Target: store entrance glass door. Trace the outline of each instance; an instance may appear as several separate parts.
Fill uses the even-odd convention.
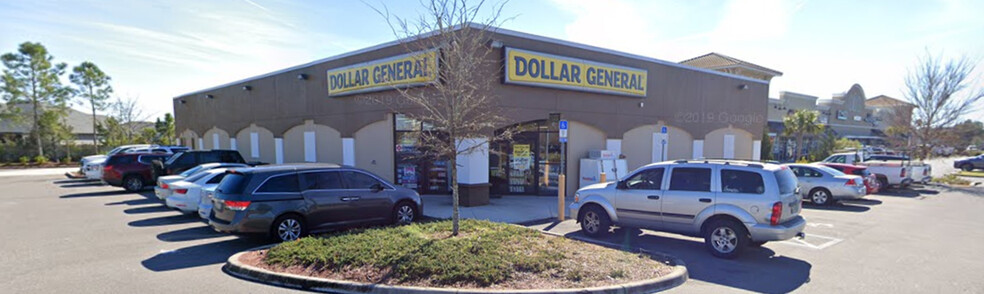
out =
[[[551,125],[545,120],[518,125],[519,132],[513,136],[511,142],[493,143],[490,155],[490,182],[493,194],[534,195],[556,195],[558,176],[560,172],[560,156],[561,151],[556,124]]]
[[[536,153],[536,141],[528,138],[517,138],[510,146],[511,151],[508,155],[508,172],[509,194],[535,194],[537,185],[537,170],[534,165],[537,162],[535,157]]]

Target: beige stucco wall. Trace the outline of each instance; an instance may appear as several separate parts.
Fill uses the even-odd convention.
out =
[[[704,148],[703,153],[705,158],[722,158],[724,149],[724,135],[729,134],[734,135],[734,154],[736,159],[752,159],[752,151],[753,137],[751,133],[740,129],[732,128],[721,128],[713,131],[707,134],[704,139]]]
[[[342,146],[340,133],[336,130],[324,125],[315,124],[310,119],[303,124],[293,127],[287,130],[284,134],[284,163],[306,162],[304,157],[305,153],[304,136],[304,132],[315,132],[316,161],[341,164],[342,160]]]
[[[387,115],[386,119],[365,126],[358,130],[354,134],[355,166],[367,170],[378,175],[391,182],[394,182],[394,174],[395,166],[394,159],[395,145],[393,141],[393,124],[391,115]]]
[[[195,144],[196,144],[198,136],[194,131],[188,130],[183,131],[179,136],[182,146],[185,146],[189,148],[195,149],[194,143]]]
[[[214,127],[206,131],[203,137],[203,141],[204,149],[230,149],[229,134],[225,131]],[[219,140],[219,146],[214,146],[213,138],[214,134],[218,134]]]
[[[644,165],[652,162],[653,142],[653,134],[659,131],[663,124],[655,125],[643,125],[630,130],[623,134],[622,145],[622,152],[626,157],[627,165],[630,170],[633,170]],[[673,160],[678,159],[689,159],[692,155],[693,137],[687,132],[677,127],[666,125],[668,130],[667,149],[667,159]]]
[[[566,186],[566,195],[572,196],[578,187],[580,171],[580,159],[587,157],[590,150],[604,150],[606,147],[606,134],[599,129],[590,125],[578,122],[569,121],[569,140],[567,146],[567,151],[566,172],[568,176]]]
[[[236,136],[237,140],[237,148],[241,155],[248,161],[260,161],[273,164],[276,159],[274,137],[273,133],[265,128],[253,124],[239,131]],[[251,156],[251,132],[255,132],[258,134],[259,148],[259,157],[257,158]]]

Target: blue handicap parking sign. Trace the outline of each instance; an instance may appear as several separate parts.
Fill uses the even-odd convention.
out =
[[[560,120],[559,123],[559,129],[565,130],[568,129],[568,121],[564,120]]]
[[[661,133],[666,134],[668,132],[668,128],[666,126],[662,126],[664,127],[661,127]]]

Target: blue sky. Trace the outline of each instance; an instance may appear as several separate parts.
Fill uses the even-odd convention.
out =
[[[977,16],[984,8],[984,1],[957,0],[919,1],[821,1],[735,0],[731,1],[529,0],[508,2],[503,14],[510,18],[502,27],[676,62],[714,51],[781,71],[785,74],[772,80],[770,97],[778,97],[778,91],[790,91],[828,98],[834,93],[847,91],[854,82],[861,85],[869,97],[881,94],[902,98],[903,79],[906,72],[926,50],[954,57],[966,54],[978,62],[978,77],[984,70],[984,17]],[[23,41],[42,42],[58,61],[74,65],[86,60],[93,61],[111,76],[118,95],[138,98],[146,114],[156,116],[171,111],[171,98],[189,92],[393,40],[394,36],[384,20],[368,6],[387,7],[393,14],[415,18],[421,10],[417,1],[296,1],[274,0],[156,1],[90,1],[0,0],[0,52],[12,52]],[[969,116],[975,119],[984,119],[984,106]]]

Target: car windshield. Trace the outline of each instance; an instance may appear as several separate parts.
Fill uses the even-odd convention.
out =
[[[826,166],[818,165],[814,167],[818,169],[819,169],[835,176],[841,176],[845,175],[844,173],[840,171]]]
[[[180,152],[173,155],[167,160],[166,164],[169,165],[173,164],[184,152]]]
[[[194,167],[183,172],[178,175],[180,175],[184,177],[188,177],[193,175],[204,169],[204,167],[203,165],[199,165],[199,166]],[[170,159],[169,162],[170,164]]]
[[[200,173],[194,174],[189,177],[186,178],[185,181],[190,182],[194,182],[199,180],[204,177],[205,177],[211,173],[206,172],[202,172]]]

